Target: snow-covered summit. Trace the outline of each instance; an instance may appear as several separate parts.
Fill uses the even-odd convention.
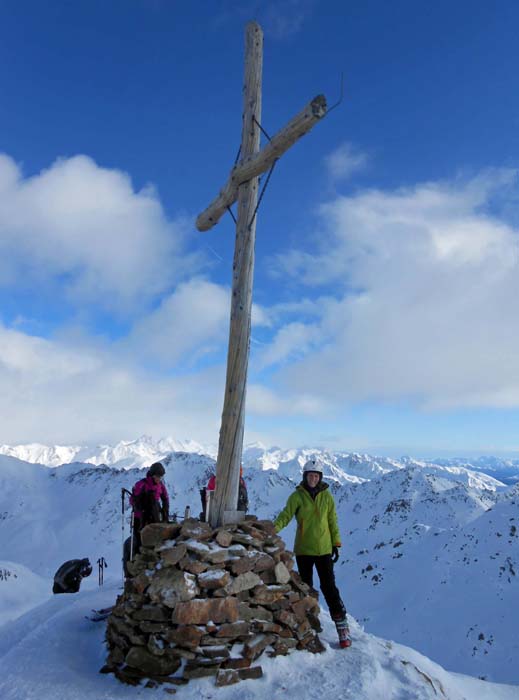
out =
[[[491,519],[506,507],[512,510],[505,517],[511,518],[519,500],[519,485],[508,488],[492,477],[458,465],[439,465],[409,458],[401,461],[358,454],[336,453],[306,449],[283,450],[256,445],[244,454],[244,472],[250,499],[250,511],[261,517],[274,518],[301,477],[302,464],[310,457],[318,460],[335,496],[343,540],[342,557],[335,570],[349,610],[373,633],[404,642],[451,669],[499,680],[519,682],[514,660],[519,650],[513,617],[508,612],[514,608],[519,567],[518,537],[511,521],[505,538],[503,525]],[[214,458],[203,450],[170,451],[174,444],[162,442],[159,450],[150,438],[118,444],[109,452],[91,454],[91,464],[77,461],[51,469],[0,454],[0,531],[2,557],[48,579],[65,559],[88,556],[94,563],[102,555],[108,560],[107,578],[119,579],[123,522],[128,535],[128,506],[123,521],[121,511],[121,489],[129,489],[145,472],[145,467],[160,457],[166,465],[166,481],[171,497],[171,511],[182,516],[187,505],[195,515],[200,511],[200,490],[215,467]],[[294,524],[282,532],[289,547],[293,546]],[[492,639],[492,645],[482,646],[474,631]],[[476,535],[476,528],[492,533],[485,537]],[[505,643],[509,654],[496,653]],[[476,601],[468,616],[468,601]]]
[[[263,471],[276,470],[290,479],[297,479],[305,462],[310,458],[315,459],[322,465],[326,478],[343,483],[347,481],[355,483],[379,477],[391,472],[411,467],[433,470],[442,470],[445,475],[452,474],[456,481],[466,477],[467,481],[482,479],[482,487],[499,488],[502,484],[499,476],[505,468],[505,483],[515,483],[515,478],[519,478],[519,461],[480,457],[472,461],[459,459],[445,460],[423,460],[407,456],[399,459],[351,452],[335,452],[318,448],[293,448],[267,447],[261,443],[255,442],[244,447],[243,462],[245,470],[258,470]],[[178,440],[172,437],[167,437],[157,440],[145,435],[133,440],[122,440],[114,445],[45,445],[37,443],[17,445],[0,445],[0,454],[15,457],[23,461],[54,467],[75,461],[96,465],[105,465],[120,469],[143,467],[174,453],[185,453],[216,458],[216,447],[204,445],[192,440]],[[495,479],[484,480],[486,473]]]
[[[306,651],[292,653],[286,657],[269,658],[265,653],[253,665],[262,665],[263,677],[258,680],[243,681],[237,685],[215,689],[214,679],[197,679],[177,690],[183,700],[217,697],[221,700],[238,700],[261,697],[298,697],[307,700],[334,700],[347,697],[362,700],[400,700],[407,698],[414,700],[517,700],[517,688],[490,683],[450,673],[415,650],[369,635],[352,620],[353,646],[347,650],[337,649],[335,629],[328,615],[323,613],[324,630],[321,637],[325,647],[325,653],[314,655]],[[110,700],[149,697],[165,698],[164,688],[148,689],[123,685],[111,675],[98,674],[105,659],[104,624],[92,623],[85,619],[92,609],[111,605],[119,590],[112,585],[99,590],[86,586],[84,590],[73,596],[57,596],[2,629],[0,644],[0,695],[3,700],[53,700],[58,697],[74,700]]]
[[[162,459],[172,452],[183,452],[215,456],[215,450],[211,447],[205,447],[192,440],[177,440],[168,436],[157,441],[145,435],[135,440],[123,440],[113,445],[77,446],[66,446],[60,445],[50,446],[42,445],[37,443],[11,446],[7,445],[0,445],[0,454],[15,457],[26,462],[42,464],[51,467],[55,467],[75,461],[96,465],[106,465],[121,469],[145,466]]]

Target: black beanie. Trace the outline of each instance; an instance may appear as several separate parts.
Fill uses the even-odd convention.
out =
[[[164,467],[160,462],[156,462],[151,465],[148,471],[147,475],[150,476],[157,476],[162,477],[165,475],[165,471]]]

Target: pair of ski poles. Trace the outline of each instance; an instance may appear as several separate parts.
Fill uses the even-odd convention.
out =
[[[104,568],[107,568],[107,563],[104,557],[102,556],[97,560],[98,568],[98,585],[100,586],[104,585]]]

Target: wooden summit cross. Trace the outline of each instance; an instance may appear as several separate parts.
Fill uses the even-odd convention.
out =
[[[196,226],[201,231],[206,231],[216,224],[224,213],[237,200],[236,236],[234,253],[230,329],[225,392],[216,469],[216,490],[210,506],[209,520],[213,527],[238,521],[241,515],[237,510],[240,465],[242,457],[247,374],[250,340],[254,252],[259,176],[273,166],[279,157],[326,115],[326,101],[323,95],[317,96],[260,150],[261,92],[263,45],[263,31],[257,23],[251,22],[246,26],[245,47],[245,73],[244,77],[241,158],[231,171],[228,181],[215,199],[197,219]]]

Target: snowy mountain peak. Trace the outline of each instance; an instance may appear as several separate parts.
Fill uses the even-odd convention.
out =
[[[402,641],[446,665],[455,658],[454,670],[499,680],[519,681],[514,658],[519,649],[513,615],[519,571],[519,524],[515,521],[519,492],[519,484],[508,489],[492,477],[457,465],[442,466],[408,459],[405,464],[384,458],[302,449],[262,451],[258,445],[244,452],[244,470],[252,514],[272,519],[281,509],[300,478],[302,466],[310,454],[318,459],[335,497],[343,544],[341,560],[336,564],[336,577],[350,611],[369,631]],[[194,451],[200,447],[166,438],[156,443],[146,437],[95,448],[77,448],[73,463],[53,468],[23,462],[13,456],[0,456],[0,525],[3,558],[48,579],[65,559],[88,556],[94,562],[102,555],[110,564],[106,574],[118,579],[121,543],[121,489],[130,489],[151,462],[162,458],[166,467],[166,482],[171,498],[171,512],[182,516],[188,504],[195,515],[200,510],[200,490],[215,467],[214,457]],[[293,521],[282,533],[289,549],[292,545],[295,528]],[[498,651],[503,643],[511,653],[499,656]],[[193,450],[171,451],[180,444]],[[125,509],[125,533],[131,510]],[[87,465],[78,458],[83,455],[91,460]],[[491,638],[496,643],[491,648],[486,640]]]

